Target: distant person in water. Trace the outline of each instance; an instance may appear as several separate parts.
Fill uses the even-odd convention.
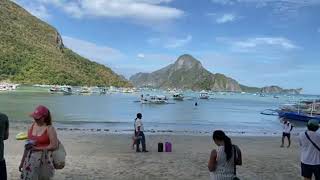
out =
[[[3,141],[8,139],[9,135],[9,123],[7,115],[0,113],[0,180],[7,180],[6,161],[5,163],[4,154],[4,145]]]
[[[283,130],[282,139],[282,143],[280,147],[284,147],[284,142],[286,136],[288,140],[288,144],[287,148],[289,148],[291,144],[291,132],[294,126],[289,122],[287,118],[283,118],[282,121],[283,119]]]
[[[315,176],[315,180],[320,180],[320,133],[315,132],[319,129],[319,124],[318,120],[309,120],[308,124],[307,125],[307,131],[303,132],[300,133],[299,138],[299,142],[301,150],[301,172],[302,178],[303,176],[305,180],[311,180],[313,175]]]
[[[142,114],[140,113],[138,113],[136,119],[135,117],[135,122],[134,127],[135,125],[136,141],[136,152],[141,152],[139,145],[142,144],[142,152],[149,152],[146,149],[146,142],[144,132],[144,127],[142,121]]]
[[[195,106],[198,106],[198,103],[196,101]]]
[[[242,165],[242,157],[241,152],[238,146],[232,144],[231,140],[224,132],[220,130],[216,130],[213,134],[213,139],[214,143],[218,146],[217,149],[213,149],[210,156],[208,164],[208,168],[210,172],[210,180],[232,180],[236,179],[236,165]]]

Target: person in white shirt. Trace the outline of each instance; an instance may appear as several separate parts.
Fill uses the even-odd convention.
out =
[[[308,130],[304,132],[301,132],[299,136],[299,141],[301,149],[301,172],[302,178],[303,176],[305,180],[310,180],[312,179],[312,175],[314,175],[316,180],[320,180],[320,134],[316,132],[319,128],[319,121],[314,119],[313,120],[309,120],[307,127]]]
[[[289,119],[283,118],[283,132],[282,139],[282,143],[280,147],[284,147],[284,141],[286,136],[288,140],[288,144],[287,148],[289,148],[291,144],[291,137],[290,139],[292,128],[293,130],[293,125],[287,120]]]
[[[146,149],[146,144],[144,132],[144,127],[142,121],[142,114],[140,113],[138,113],[136,118],[135,119],[135,125],[134,123],[136,136],[137,141],[136,146],[136,152],[141,152],[140,149],[140,142],[142,145],[142,152],[149,152]]]

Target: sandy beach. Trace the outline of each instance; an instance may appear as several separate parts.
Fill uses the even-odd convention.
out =
[[[67,150],[67,164],[65,169],[56,171],[55,180],[72,179],[77,180],[98,179],[145,180],[160,180],[164,179],[175,180],[207,180],[209,176],[207,168],[207,163],[211,150],[216,147],[212,142],[211,135],[205,136],[175,135],[147,135],[147,147],[150,153],[136,153],[131,148],[131,139],[130,135],[126,135],[108,134],[104,132],[58,131],[58,135]],[[289,179],[291,180],[300,179],[299,156],[299,148],[296,137],[293,137],[292,148],[280,148],[280,137],[244,137],[232,137],[233,143],[239,145],[243,153],[243,166],[238,168],[238,174],[241,179],[256,180],[284,180]],[[22,155],[24,142],[15,140],[15,135],[23,129],[11,128],[10,138],[5,143],[5,157],[7,162],[8,178],[10,180],[19,179],[20,174],[18,170],[19,163]],[[170,140],[173,144],[173,153],[157,153],[157,142]]]

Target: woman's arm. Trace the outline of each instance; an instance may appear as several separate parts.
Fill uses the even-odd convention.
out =
[[[216,150],[212,150],[208,164],[208,168],[210,172],[212,172],[216,170],[217,161],[216,160],[217,156],[217,152]]]
[[[48,129],[47,129],[50,142],[50,144],[46,147],[34,147],[34,150],[47,150],[52,151],[57,149],[58,147],[58,142],[59,144],[56,132],[53,126],[49,126]]]

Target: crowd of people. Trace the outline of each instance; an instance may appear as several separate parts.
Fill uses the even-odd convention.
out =
[[[50,180],[54,175],[56,167],[54,166],[53,152],[58,148],[59,142],[55,128],[52,125],[52,120],[50,112],[46,106],[39,105],[30,116],[34,120],[29,129],[28,130],[27,139],[19,168],[22,180]],[[242,156],[240,148],[232,143],[231,139],[222,130],[215,130],[212,137],[214,143],[217,145],[217,149],[213,149],[211,152],[208,163],[208,168],[210,176],[210,180],[234,180],[238,179],[236,171],[236,165],[242,165]],[[301,149],[301,175],[306,180],[311,180],[313,175],[316,180],[320,180],[320,134],[316,132],[319,128],[319,122],[316,120],[310,120],[307,124],[307,131],[300,133],[299,138],[299,142]],[[7,140],[9,136],[9,121],[7,115],[0,113],[0,180],[7,180],[6,163],[4,157],[4,145],[3,141]],[[139,112],[134,120],[134,131],[132,148],[136,144],[136,152],[149,152],[146,148],[146,141],[142,119],[142,114]],[[291,144],[290,134],[294,127],[287,119],[283,119],[283,134],[281,147],[284,147],[284,141],[286,137],[288,140],[288,149]],[[139,148],[141,143],[142,149]]]

